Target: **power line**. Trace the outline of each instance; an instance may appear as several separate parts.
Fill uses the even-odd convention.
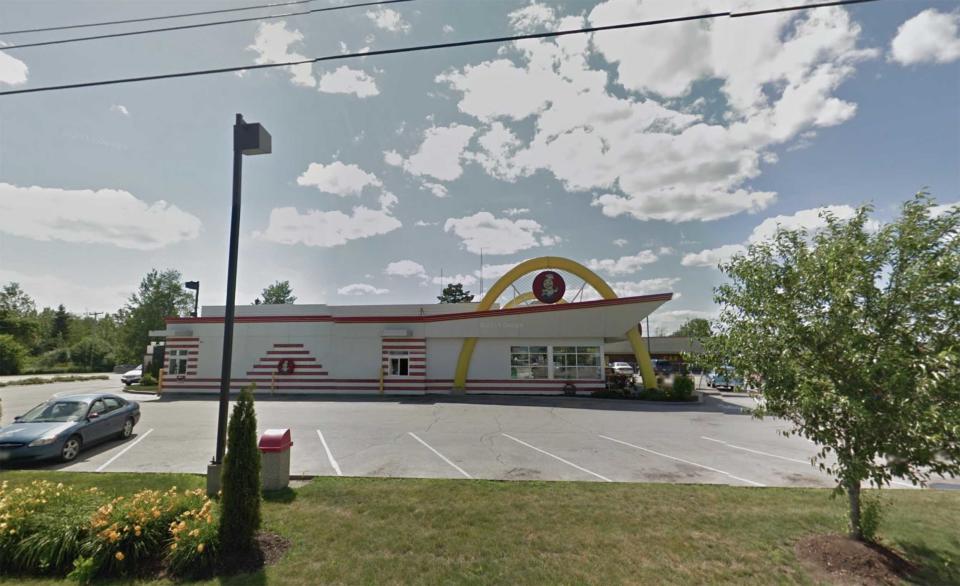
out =
[[[43,32],[103,26],[172,19],[251,10],[272,8],[293,5],[306,4],[318,0],[296,0],[292,1],[242,7],[166,15],[89,23],[43,27],[6,31],[0,31],[0,35],[11,35],[38,32]]]
[[[225,20],[172,26],[159,28],[120,32],[35,42],[0,46],[0,51],[4,51],[87,41],[176,31],[264,20],[292,17],[346,9],[414,1],[412,0],[381,0],[355,4],[343,5],[301,11]],[[315,1],[313,0],[300,0],[304,1]]]
[[[576,29],[489,38],[361,52],[331,55],[308,59],[276,63],[230,67],[151,75],[87,82],[2,91],[0,96],[53,91],[187,77],[251,70],[291,66],[313,63],[404,53],[527,40],[549,38],[606,31],[628,29],[672,23],[714,19],[725,17],[733,18],[811,9],[823,7],[847,5],[879,1],[877,0],[840,0],[836,1],[740,13],[730,12],[710,13],[698,15],[632,22]]]

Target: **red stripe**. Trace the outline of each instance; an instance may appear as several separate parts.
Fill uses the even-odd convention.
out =
[[[426,338],[382,338],[382,342],[414,342],[418,341],[425,342]]]
[[[282,357],[262,357],[258,360],[261,362],[278,362],[282,360],[287,360],[288,358]],[[298,356],[296,357],[289,358],[290,359],[297,363],[305,361],[313,362],[317,361],[315,357],[302,357]]]
[[[199,341],[199,337],[169,337],[165,339],[169,342],[174,341],[180,342],[181,341]]]
[[[185,345],[172,345],[168,344],[164,347],[167,349],[188,349],[199,348],[199,344]]]
[[[507,309],[503,309],[432,315],[388,316],[340,316],[322,315],[312,316],[302,315],[280,316],[241,316],[235,318],[237,323],[305,322],[370,323],[403,323],[436,322],[491,317],[499,317],[532,313],[563,311],[629,304],[663,301],[668,301],[673,298],[673,293],[658,294],[607,299],[562,304],[521,306]],[[223,323],[223,317],[209,317],[189,318],[171,317],[166,319],[166,323]]]
[[[297,347],[304,347],[304,344],[286,343],[283,344],[279,343],[272,345],[277,348],[286,347],[296,348]]]
[[[310,351],[306,350],[268,350],[266,353],[269,355],[289,355],[291,356],[306,355],[310,354]]]

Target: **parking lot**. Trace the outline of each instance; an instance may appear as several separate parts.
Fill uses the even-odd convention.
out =
[[[715,483],[748,486],[833,486],[832,480],[808,464],[817,447],[804,438],[785,438],[776,433],[786,425],[776,420],[757,421],[744,412],[750,399],[712,396],[697,404],[671,405],[566,397],[430,396],[422,397],[395,397],[257,398],[259,429],[290,428],[293,435],[292,474],[307,476],[322,475],[523,480],[574,480],[625,482]],[[118,472],[204,472],[215,448],[216,398],[168,398],[123,394],[141,403],[142,417],[131,439],[115,441],[86,450],[72,464],[49,463],[43,467],[75,471]],[[54,394],[101,391],[122,393],[118,380],[2,388],[3,424]],[[935,488],[960,488],[960,479],[941,479],[931,485]],[[898,480],[894,488],[914,488]]]

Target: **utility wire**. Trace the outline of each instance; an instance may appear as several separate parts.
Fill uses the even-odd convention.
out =
[[[266,9],[285,6],[305,4],[317,1],[318,0],[296,0],[290,1],[259,5],[176,14],[159,16],[134,18],[121,20],[107,21],[69,25],[64,25],[5,31],[0,31],[0,35],[11,35],[38,32],[43,32],[103,26],[172,19],[251,10],[260,9]]]
[[[0,51],[7,51],[34,47],[55,45],[102,39],[151,34],[224,25],[247,22],[306,15],[346,9],[414,1],[412,0],[381,0],[355,4],[343,5],[301,11],[225,20],[172,26],[159,28],[103,34],[18,44],[14,45],[0,45]]]
[[[629,29],[671,23],[715,19],[725,17],[735,18],[791,11],[807,10],[822,7],[847,5],[879,1],[877,0],[839,0],[837,1],[739,13],[731,12],[710,13],[697,15],[645,21],[639,21],[594,27],[470,40],[464,41],[405,47],[399,48],[331,55],[308,59],[276,63],[230,67],[151,75],[23,89],[2,91],[0,96],[53,91],[167,79],[290,66],[329,61],[461,47],[526,40],[549,38],[614,30]]]

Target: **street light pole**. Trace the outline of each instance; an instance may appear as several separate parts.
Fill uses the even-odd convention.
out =
[[[200,281],[189,281],[184,284],[185,288],[192,290],[195,290],[195,300],[194,309],[192,313],[192,317],[198,317],[198,305],[200,285]]]
[[[228,259],[227,286],[224,321],[223,345],[216,453],[211,465],[216,470],[208,470],[208,493],[211,488],[211,472],[217,475],[215,485],[219,485],[219,467],[222,463],[226,445],[227,418],[231,378],[233,337],[235,310],[235,299],[241,204],[242,155],[270,154],[271,150],[271,136],[259,123],[245,123],[242,114],[237,113],[235,122],[233,136],[233,180],[232,207]]]

